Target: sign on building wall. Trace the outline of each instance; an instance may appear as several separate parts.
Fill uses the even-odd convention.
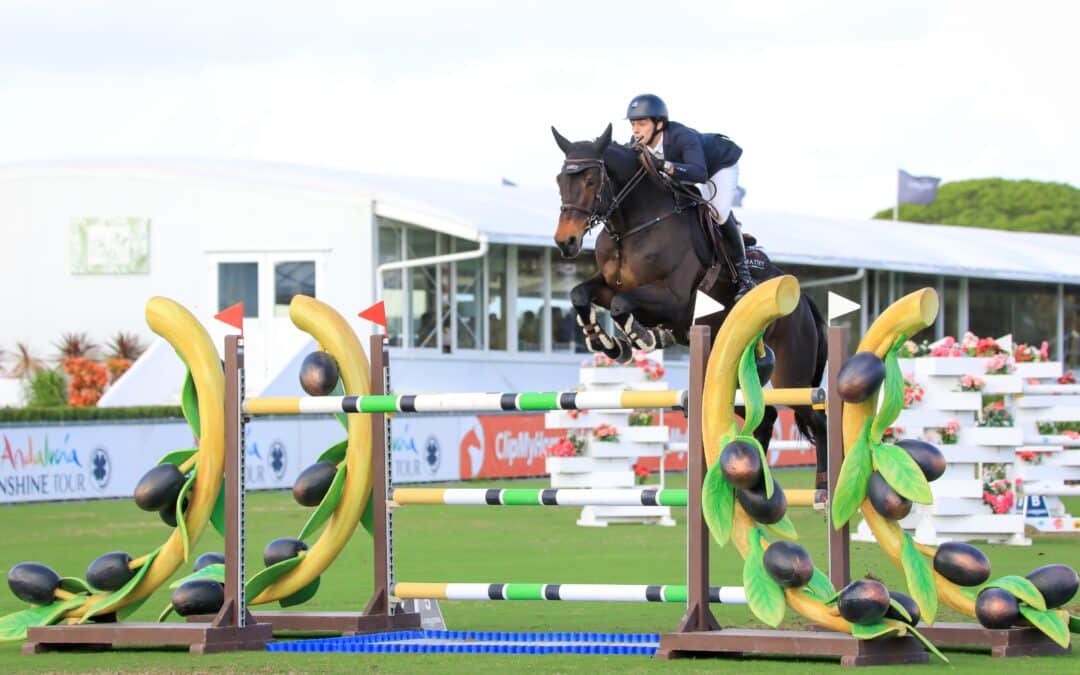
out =
[[[70,233],[71,273],[76,274],[121,275],[126,274],[149,274],[150,222],[149,218],[128,217],[106,218],[85,217],[72,222]]]

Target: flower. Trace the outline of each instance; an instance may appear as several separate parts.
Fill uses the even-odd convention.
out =
[[[925,391],[923,387],[914,381],[914,376],[910,374],[904,375],[904,408],[908,408],[915,403],[922,401]]]
[[[975,356],[980,357],[994,356],[1005,353],[1001,346],[997,343],[995,339],[987,337],[978,340],[975,347]]]
[[[949,445],[957,443],[960,426],[959,422],[954,419],[947,421],[946,426],[941,431],[941,443]]]
[[[882,436],[883,442],[892,442],[903,433],[903,428],[896,426],[890,426],[885,429]]]
[[[987,362],[985,367],[986,373],[992,375],[1007,374],[1011,373],[1015,368],[1009,361],[1008,355],[1003,353],[998,353]]]
[[[613,426],[606,423],[602,423],[593,429],[592,435],[595,440],[602,442],[618,442],[618,430]]]
[[[636,477],[636,483],[641,484],[651,476],[651,471],[639,460],[632,467]]]
[[[70,375],[68,402],[71,407],[88,407],[96,405],[109,381],[108,369],[105,364],[98,363],[84,357],[72,357],[64,359],[62,363],[65,371]]]
[[[984,479],[983,490],[983,502],[991,507],[994,514],[1003,514],[1011,511],[1015,503],[1015,494],[1011,487],[1011,481],[1004,479],[988,481]]]
[[[1076,384],[1077,380],[1073,370],[1067,370],[1061,377],[1057,378],[1057,383],[1062,385],[1071,384]]]
[[[970,331],[966,331],[961,342],[961,347],[964,352],[970,354],[974,354],[975,351],[979,342],[979,338],[975,334]]]
[[[546,455],[550,457],[571,457],[580,456],[583,452],[587,439],[571,431],[567,436],[558,440],[554,443],[548,446],[546,450]]]
[[[977,392],[982,390],[985,386],[985,380],[979,377],[972,375],[963,375],[960,379],[960,385],[961,391],[968,392]]]
[[[1005,407],[1004,401],[999,400],[985,406],[977,423],[981,427],[1013,427],[1013,419],[1010,413]]]
[[[629,414],[628,422],[630,426],[652,426],[654,421],[654,414],[650,411],[634,411]]]

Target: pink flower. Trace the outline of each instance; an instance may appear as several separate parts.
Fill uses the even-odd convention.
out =
[[[1044,340],[1041,344],[1039,352],[1040,358],[1044,361],[1049,361],[1049,348],[1048,341]]]
[[[966,331],[962,339],[961,348],[966,352],[974,352],[979,342],[979,338],[975,334],[970,331]]]

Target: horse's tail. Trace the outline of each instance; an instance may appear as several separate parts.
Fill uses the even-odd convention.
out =
[[[821,385],[828,356],[827,324],[819,309],[811,298],[803,292],[802,299],[808,305],[812,318],[817,336],[817,345],[814,368],[811,385],[816,387]],[[819,414],[817,411],[810,411],[810,415],[795,414],[795,420],[796,426],[804,438],[813,442],[820,442],[814,431],[812,418]],[[818,461],[819,469],[822,463]]]

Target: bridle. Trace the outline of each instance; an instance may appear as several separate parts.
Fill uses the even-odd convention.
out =
[[[584,159],[566,159],[563,164],[562,174],[575,175],[594,168],[600,169],[601,184],[595,195],[591,209],[573,203],[563,202],[560,207],[560,212],[574,211],[586,215],[585,235],[599,225],[612,239],[615,245],[616,259],[616,286],[621,286],[622,241],[651,227],[671,216],[681,212],[682,208],[678,204],[669,212],[633,227],[621,233],[615,230],[611,223],[611,216],[629,195],[650,172],[643,164],[618,192],[610,196],[610,202],[604,207],[605,197],[614,191],[614,187],[608,178],[605,161],[601,158],[588,158]]]

